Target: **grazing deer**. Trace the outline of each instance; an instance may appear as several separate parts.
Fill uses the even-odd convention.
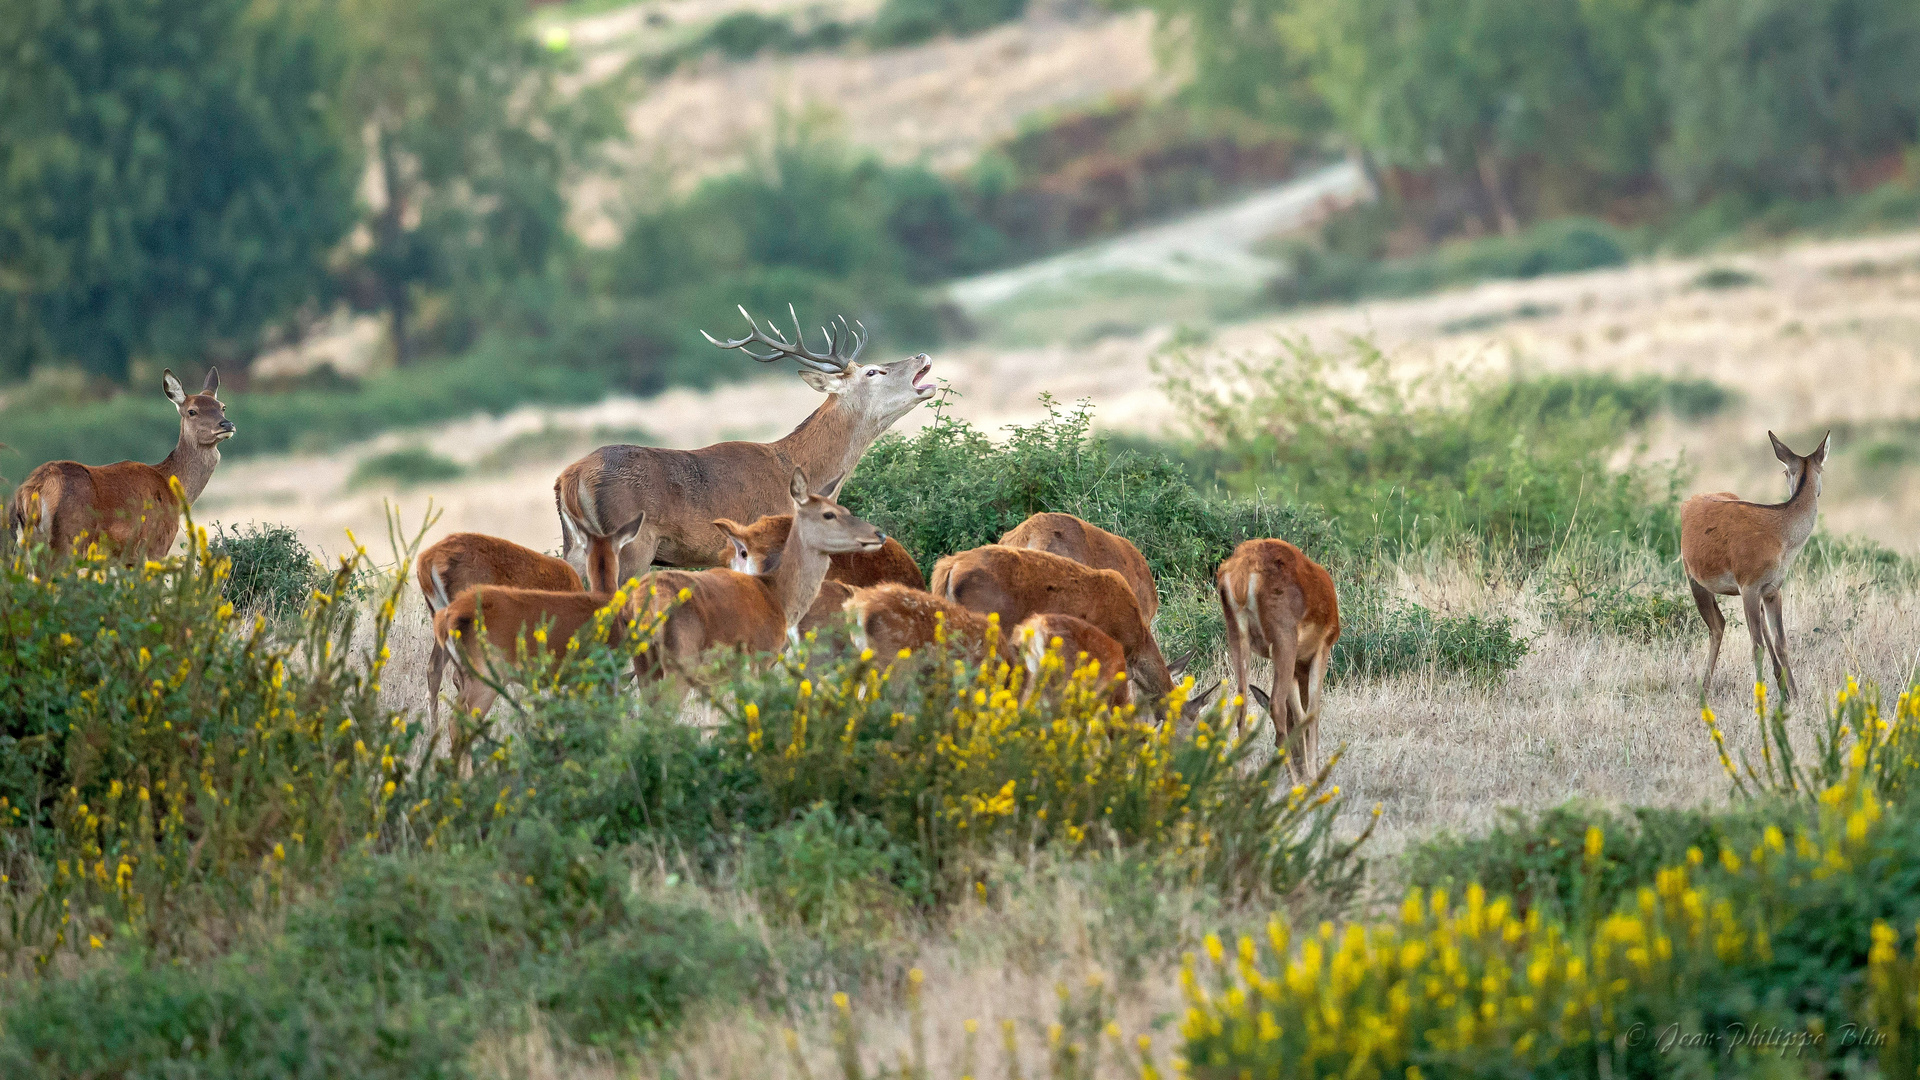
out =
[[[892,583],[856,590],[846,604],[846,610],[854,616],[853,641],[860,649],[872,649],[878,657],[893,659],[903,652],[915,653],[935,645],[943,637],[953,652],[977,662],[986,659],[988,638],[995,640],[995,655],[1009,663],[1016,662],[1009,634],[993,629],[989,617],[925,591]]]
[[[1171,672],[1142,614],[1132,586],[1118,571],[1090,567],[1051,552],[989,545],[942,558],[935,568],[936,595],[980,613],[998,613],[1002,626],[1011,626],[1035,614],[1066,614],[1085,620],[1121,643],[1130,676],[1138,680],[1156,706],[1173,687]]]
[[[1694,599],[1709,630],[1709,648],[1701,693],[1704,707],[1726,626],[1716,596],[1740,596],[1753,646],[1756,675],[1763,673],[1763,653],[1770,654],[1784,701],[1799,694],[1789,664],[1783,625],[1781,588],[1790,565],[1815,528],[1822,473],[1831,435],[1830,430],[1811,455],[1799,456],[1768,431],[1776,457],[1783,463],[1791,489],[1786,502],[1768,505],[1744,501],[1727,491],[1688,498],[1681,508],[1681,555]]]
[[[1317,757],[1317,728],[1325,677],[1334,645],[1341,633],[1335,585],[1327,571],[1290,543],[1275,538],[1244,541],[1216,571],[1216,582],[1225,622],[1231,674],[1243,704],[1248,692],[1249,651],[1256,649],[1272,663],[1274,684],[1266,704],[1274,726],[1276,750],[1288,753],[1288,768],[1297,783],[1306,780]]]
[[[1159,601],[1154,576],[1145,558],[1132,541],[1066,513],[1043,512],[1034,514],[1002,536],[997,543],[1005,546],[1047,551],[1098,569],[1111,569],[1125,577],[1135,593],[1143,617],[1150,626],[1158,615]]]
[[[572,588],[546,589],[487,583],[472,584],[436,608],[433,618],[435,650],[429,666],[430,720],[437,723],[439,673],[448,655],[458,648],[464,663],[456,668],[457,699],[463,715],[477,719],[486,717],[498,695],[493,685],[501,680],[490,658],[493,654],[513,655],[525,635],[529,649],[545,649],[557,664],[564,656],[566,644],[611,600],[620,551],[641,529],[635,520],[608,537],[591,537],[587,546],[591,591],[579,591],[577,577],[571,579]],[[539,573],[555,577],[552,567],[540,565]],[[550,557],[527,551],[539,559],[555,562]],[[544,623],[544,640],[534,634]],[[423,567],[431,550],[420,557]],[[443,596],[432,596],[430,606]]]
[[[219,445],[237,432],[217,396],[219,385],[217,369],[209,369],[201,393],[188,395],[169,370],[163,371],[163,390],[180,415],[180,435],[174,450],[158,465],[127,461],[97,467],[66,460],[39,465],[15,490],[9,506],[9,524],[18,542],[37,541],[59,557],[67,554],[83,541],[98,541],[115,550],[128,566],[163,557],[174,543],[183,506],[170,484],[177,479],[186,504],[191,505],[205,488],[221,458]]]
[[[908,411],[934,395],[930,360],[924,353],[889,364],[857,364],[867,339],[843,322],[824,330],[828,347],[823,353],[809,349],[795,316],[794,341],[769,325],[767,333],[741,308],[752,329],[746,337],[724,341],[705,336],[722,349],[737,349],[765,364],[789,357],[799,364],[802,379],[828,398],[788,436],[771,443],[726,442],[691,451],[627,445],[603,446],[565,469],[555,483],[565,556],[577,566],[585,537],[607,533],[609,522],[644,518],[643,534],[622,554],[622,580],[654,563],[691,568],[727,565],[731,549],[713,520],[749,521],[787,511],[787,478],[796,467],[811,476],[838,476],[844,481],[870,444]]]
[[[1131,705],[1132,695],[1122,647],[1114,638],[1085,620],[1070,615],[1045,613],[1028,617],[1015,628],[1014,638],[1022,653],[1032,686],[1038,687],[1045,658],[1051,649],[1066,661],[1069,672],[1090,661],[1096,663],[1098,674],[1109,683],[1108,697],[1115,706]]]
[[[417,557],[417,579],[426,601],[430,620],[451,603],[452,599],[479,585],[502,586],[549,592],[581,592],[581,577],[567,562],[497,537],[474,533],[455,533],[430,546]],[[450,656],[437,637],[428,662],[427,681],[430,697],[430,720],[436,719],[444,667]],[[611,593],[613,566],[604,567],[609,578],[592,586],[594,592]],[[463,682],[463,673],[456,668],[456,686]]]
[[[925,580],[915,560],[898,541],[888,536],[877,551],[833,554],[818,597],[797,628],[802,633],[819,628],[837,619],[855,590],[891,582],[924,591]],[[730,543],[732,554],[730,569],[747,574],[766,574],[775,570],[792,526],[792,514],[767,515],[747,527],[726,519],[715,521]]]
[[[637,620],[664,617],[646,664],[636,659],[636,675],[659,678],[671,668],[683,675],[690,674],[699,656],[713,647],[731,647],[770,654],[797,637],[799,625],[817,599],[834,553],[878,552],[886,539],[874,526],[850,513],[827,494],[837,483],[810,494],[805,471],[796,467],[790,473],[788,499],[793,522],[774,570],[754,576],[722,567],[703,571],[657,570],[640,579],[629,609]],[[712,523],[717,531],[734,523],[720,518]]]

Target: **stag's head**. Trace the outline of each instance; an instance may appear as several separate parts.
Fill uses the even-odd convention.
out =
[[[169,400],[175,404],[181,419],[182,435],[191,445],[205,448],[214,446],[233,436],[237,430],[233,422],[226,417],[224,404],[218,399],[219,380],[216,368],[210,368],[201,392],[189,396],[169,369],[163,371],[163,388]]]
[[[1790,495],[1798,493],[1808,478],[1814,483],[1814,494],[1817,499],[1821,491],[1821,479],[1831,437],[1830,430],[1811,454],[1803,456],[1794,452],[1769,430],[1768,435],[1776,456],[1782,463],[1789,481]]]
[[[788,357],[799,365],[802,378],[817,391],[840,396],[841,402],[860,416],[882,427],[890,425],[918,404],[931,398],[937,390],[930,377],[932,362],[924,353],[886,364],[862,363],[858,359],[867,342],[867,335],[858,321],[850,325],[843,317],[819,329],[827,348],[816,352],[807,343],[793,308],[789,305],[794,328],[791,340],[770,322],[764,332],[753,317],[740,307],[750,326],[750,333],[742,338],[721,340],[701,331],[709,342],[724,349],[738,349],[762,363],[773,363]]]

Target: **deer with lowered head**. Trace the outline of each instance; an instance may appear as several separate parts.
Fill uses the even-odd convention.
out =
[[[1013,626],[1034,614],[1069,614],[1088,622],[1121,644],[1129,671],[1156,705],[1173,689],[1173,676],[1142,614],[1132,584],[1116,570],[1092,568],[1051,552],[997,545],[988,545],[942,558],[934,569],[935,595],[982,614],[998,613],[1002,627]]]
[[[1111,569],[1125,577],[1135,593],[1143,617],[1150,626],[1158,614],[1159,602],[1155,579],[1145,558],[1131,541],[1070,514],[1053,512],[1041,512],[1032,515],[1002,536],[997,543],[1004,546],[1047,551],[1097,569]]]
[[[844,609],[854,617],[853,640],[858,647],[872,650],[879,656],[891,659],[932,647],[943,638],[951,651],[976,662],[986,659],[989,636],[995,640],[995,655],[1008,663],[1014,663],[1013,638],[1003,626],[990,633],[990,617],[923,590],[892,583],[854,590]]]
[[[850,513],[827,494],[839,486],[838,479],[811,493],[804,469],[790,470],[786,509],[794,518],[776,566],[769,572],[753,575],[719,567],[702,571],[657,570],[640,578],[628,608],[636,620],[662,620],[647,656],[636,660],[636,675],[653,679],[669,673],[690,674],[702,653],[717,646],[770,654],[797,637],[799,626],[818,596],[834,554],[879,552],[886,538],[874,526]],[[717,531],[734,524],[721,518],[712,523]]]
[[[1249,657],[1256,650],[1273,665],[1273,688],[1263,701],[1274,726],[1276,750],[1288,753],[1288,768],[1296,783],[1307,780],[1317,757],[1317,730],[1325,677],[1340,630],[1338,600],[1329,572],[1290,543],[1273,538],[1244,541],[1216,570],[1216,585],[1224,616],[1231,674],[1241,705],[1240,724],[1244,729]]]
[[[1815,528],[1823,468],[1829,448],[1830,430],[1810,455],[1797,455],[1769,430],[1768,435],[1776,457],[1782,462],[1789,482],[1789,499],[1776,505],[1748,502],[1729,492],[1702,494],[1688,499],[1681,507],[1681,554],[1693,597],[1709,631],[1709,646],[1701,693],[1704,707],[1726,626],[1716,596],[1740,596],[1753,645],[1756,676],[1763,672],[1764,656],[1770,656],[1784,701],[1797,695],[1784,636],[1781,588],[1790,565]]]
[[[839,617],[855,590],[892,582],[917,590],[925,590],[925,580],[915,560],[898,541],[888,536],[879,549],[871,552],[838,553],[831,556],[827,573],[817,598],[797,627],[802,633],[819,628]],[[793,523],[792,514],[766,515],[749,526],[723,519],[714,522],[726,536],[733,552],[729,568],[745,574],[767,574],[776,569]]]
[[[846,478],[872,442],[911,409],[934,395],[930,360],[924,353],[887,364],[859,364],[867,337],[842,320],[822,330],[827,348],[818,352],[808,345],[795,314],[792,340],[769,324],[766,331],[741,307],[751,331],[739,339],[706,338],[719,348],[739,350],[764,364],[792,358],[806,383],[828,397],[786,437],[771,443],[726,442],[690,451],[629,445],[604,446],[565,468],[555,483],[565,556],[578,567],[586,536],[606,534],[613,522],[643,519],[642,533],[621,555],[622,575],[638,574],[653,563],[688,568],[727,566],[732,552],[715,519],[748,522],[787,511],[789,475],[796,468],[811,476]]]
[[[1131,685],[1128,678],[1123,647],[1114,638],[1090,623],[1074,616],[1054,613],[1041,613],[1023,620],[1014,630],[1014,639],[1025,663],[1033,688],[1038,689],[1046,656],[1051,651],[1057,652],[1070,672],[1089,661],[1097,664],[1097,673],[1109,686],[1106,696],[1116,706],[1125,706],[1132,703]]]
[[[524,640],[527,647],[548,652],[556,664],[563,658],[566,645],[610,601],[616,586],[619,551],[639,532],[639,522],[630,522],[610,536],[588,539],[588,589],[583,591],[570,566],[560,563],[570,577],[562,578],[554,567],[543,563],[497,564],[488,569],[516,582],[510,585],[478,580],[472,562],[465,566],[467,586],[446,599],[445,572],[428,560],[434,549],[421,554],[422,576],[432,574],[436,585],[428,601],[433,607],[434,652],[429,662],[430,721],[437,723],[440,675],[447,658],[457,651],[463,661],[455,667],[455,687],[460,710],[466,717],[484,718],[498,696],[493,684],[500,681],[492,656],[512,656]],[[520,548],[550,563],[560,561]],[[532,583],[559,584],[561,588],[542,588]],[[617,636],[625,629],[618,621],[613,632]],[[544,625],[544,641],[533,633]],[[457,539],[451,536],[435,548]]]
[[[114,550],[128,566],[164,556],[175,540],[183,507],[169,483],[178,479],[186,505],[191,505],[205,488],[221,459],[220,444],[237,432],[218,397],[218,370],[210,368],[200,393],[188,395],[169,369],[163,372],[163,390],[180,415],[180,435],[174,450],[157,465],[128,461],[93,467],[72,461],[52,461],[35,468],[14,492],[9,506],[8,521],[17,541],[42,543],[57,556],[67,555],[76,545],[95,540]]]
[[[547,592],[582,592],[581,576],[567,562],[498,537],[475,533],[458,533],[447,536],[421,552],[416,563],[417,578],[428,608],[430,620],[457,597],[480,585],[503,586]],[[427,681],[430,697],[430,719],[436,716],[441,682],[449,654],[436,637],[428,662]],[[604,568],[608,580],[595,584],[595,591],[611,593],[613,566]],[[463,673],[456,669],[456,689],[463,681]]]

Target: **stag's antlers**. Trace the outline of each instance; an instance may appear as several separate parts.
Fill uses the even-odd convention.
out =
[[[828,343],[826,354],[815,353],[807,347],[794,307],[790,303],[789,308],[796,334],[791,342],[770,320],[766,333],[761,330],[756,320],[741,305],[737,308],[750,324],[751,334],[737,339],[719,340],[701,329],[702,336],[712,344],[723,349],[738,349],[761,363],[772,363],[789,356],[802,366],[823,373],[832,374],[844,371],[854,364],[868,340],[864,327],[857,319],[850,327],[844,315],[820,328]],[[766,345],[774,351],[762,356],[749,347],[754,344]],[[850,353],[842,354],[843,340],[852,344]]]

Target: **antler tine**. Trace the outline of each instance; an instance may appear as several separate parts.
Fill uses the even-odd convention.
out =
[[[818,356],[807,349],[803,337],[790,342],[771,320],[764,332],[756,320],[741,304],[736,306],[749,323],[751,330],[749,335],[736,339],[719,340],[701,329],[702,336],[715,346],[726,349],[737,349],[759,362],[772,363],[784,357],[790,357],[804,367],[825,373],[836,373],[844,368],[835,358]],[[769,347],[773,352],[763,355],[748,346],[759,344]]]

